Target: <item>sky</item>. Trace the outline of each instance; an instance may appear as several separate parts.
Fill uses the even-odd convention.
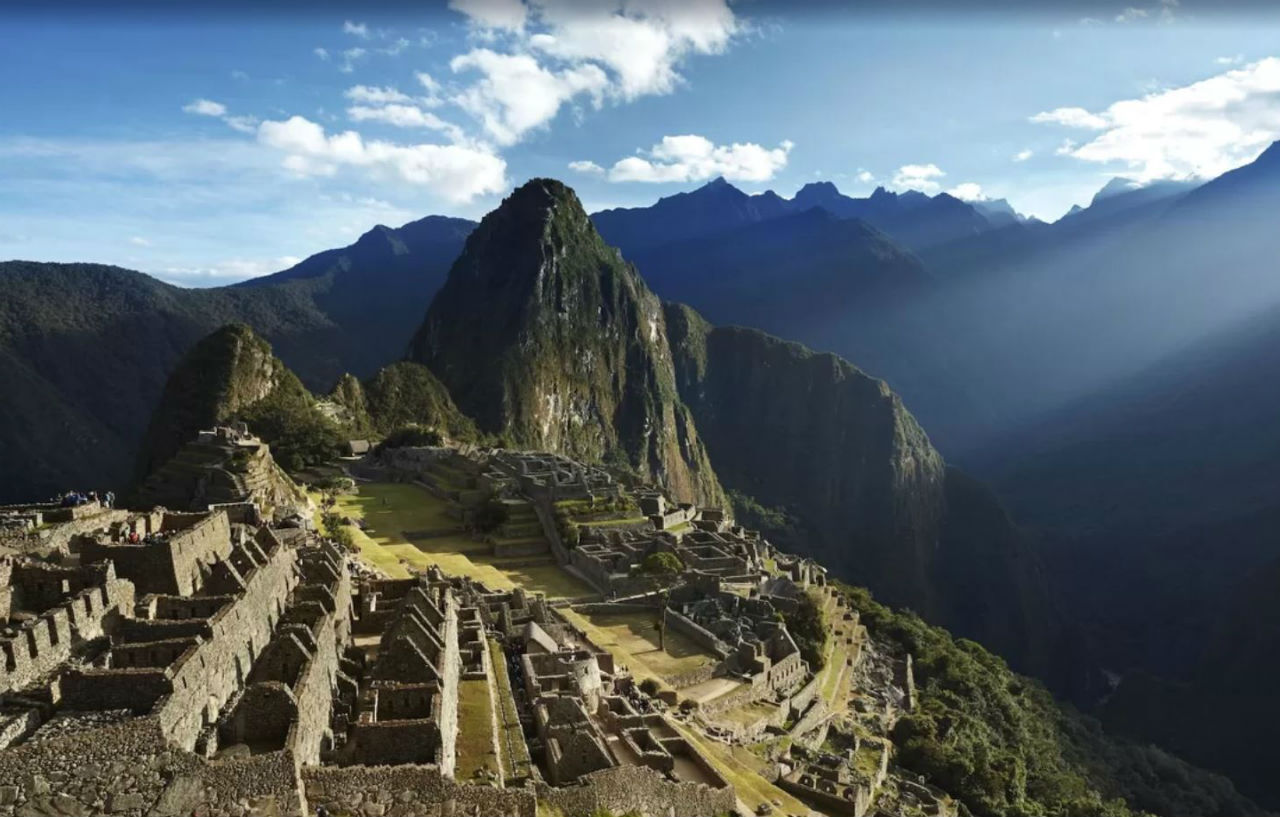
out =
[[[535,176],[554,176],[573,186],[589,210],[643,205],[723,176],[749,193],[772,189],[787,197],[812,180],[831,180],[847,195],[866,195],[876,187],[1008,200],[1022,213],[1053,221],[1118,175],[1138,180],[1208,178],[1251,160],[1280,135],[1280,15],[1265,3],[1157,0],[938,3],[868,0],[857,5],[769,0],[468,0],[345,4],[324,0],[297,11],[262,10],[268,4],[0,4],[0,189],[0,259],[110,262],[186,286],[221,285],[286,268],[309,254],[350,243],[377,223],[395,226],[434,213],[479,219],[514,187]]]

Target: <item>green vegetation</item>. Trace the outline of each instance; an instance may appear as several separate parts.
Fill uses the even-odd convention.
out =
[[[424,365],[403,361],[382,368],[362,386],[370,424],[375,431],[386,434],[407,426],[418,426],[433,429],[455,440],[474,440],[478,436],[474,423],[459,411],[444,385]]]
[[[473,520],[475,528],[482,533],[491,533],[495,531],[507,522],[510,516],[510,512],[506,504],[494,498],[490,497],[476,509]]]
[[[783,616],[788,631],[796,642],[803,659],[808,662],[811,671],[818,672],[825,666],[827,641],[829,630],[826,619],[819,605],[810,593],[804,593],[799,596],[797,610]]]
[[[897,723],[893,735],[900,765],[922,774],[962,802],[975,814],[1025,816],[1053,814],[1077,817],[1118,817],[1144,810],[1166,815],[1217,815],[1258,813],[1257,807],[1239,794],[1227,779],[1189,765],[1157,749],[1118,741],[1103,734],[1097,722],[1055,702],[1041,684],[1012,672],[1002,660],[972,641],[952,638],[945,630],[930,626],[911,612],[896,612],[874,601],[864,588],[841,587],[872,635],[913,656],[917,706]]]
[[[783,542],[801,542],[802,535],[799,520],[786,510],[782,508],[764,506],[753,497],[731,488],[727,493],[736,520],[746,527],[762,531],[772,540]]]
[[[387,449],[410,447],[441,446],[444,442],[443,437],[439,431],[414,424],[410,424],[396,429],[389,434],[375,446],[375,451],[380,452]]]
[[[272,454],[278,464],[287,471],[294,472],[306,467],[326,463],[342,455],[346,438],[337,424],[320,413],[316,408],[314,399],[291,372],[282,370],[277,387],[268,395],[236,413],[234,418],[245,422],[251,431],[270,445]]]
[[[684,569],[681,561],[675,554],[665,551],[659,551],[647,555],[643,560],[641,566],[642,572],[652,575],[667,576],[677,575]]]

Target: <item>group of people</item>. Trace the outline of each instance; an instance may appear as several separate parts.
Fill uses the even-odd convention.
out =
[[[67,492],[56,498],[61,507],[77,507],[91,503],[99,503],[105,508],[114,508],[115,496],[111,490],[101,494],[95,491],[83,492],[73,490]]]

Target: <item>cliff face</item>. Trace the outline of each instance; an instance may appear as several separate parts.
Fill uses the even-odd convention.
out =
[[[916,422],[886,385],[832,354],[816,354],[805,348],[749,329],[711,326],[689,307],[668,304],[667,317],[680,392],[694,414],[723,483],[768,505],[794,510],[814,540],[809,550],[822,549],[822,561],[839,575],[874,588],[878,596],[928,612],[933,603],[928,571],[944,509],[944,463]]]
[[[791,540],[770,531],[789,549],[816,557],[842,579],[867,586],[889,603],[907,606],[962,635],[973,638],[1006,656],[1013,665],[1049,679],[1055,686],[1077,688],[1081,681],[1066,674],[1077,654],[1054,609],[1038,560],[989,491],[946,464],[898,397],[888,387],[837,356],[817,353],[751,329],[712,326],[687,306],[667,305],[666,316],[680,394],[691,410],[724,485],[770,507],[783,508],[800,523]]]
[[[196,343],[169,377],[145,435],[138,463],[137,477],[144,477],[169,460],[199,431],[226,422],[239,412],[260,401],[282,388],[306,393],[297,378],[274,356],[270,345],[245,325],[233,324],[222,327]]]
[[[678,397],[662,306],[629,264],[600,238],[573,192],[557,181],[536,179],[517,190],[474,231],[411,344],[410,359],[423,363],[442,380],[463,412],[475,418],[480,430],[506,436],[512,444],[556,451],[581,459],[627,465],[680,497],[718,505],[724,498],[688,409]]]

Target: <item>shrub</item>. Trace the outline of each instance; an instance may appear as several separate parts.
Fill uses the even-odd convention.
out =
[[[444,444],[444,439],[440,432],[434,429],[412,424],[397,428],[389,434],[375,446],[375,453],[388,449],[408,447],[440,446]]]
[[[643,559],[641,567],[644,574],[670,576],[679,574],[683,569],[683,564],[675,554],[665,551],[659,551],[650,554]]]
[[[656,680],[652,678],[646,678],[640,683],[639,687],[642,692],[652,697],[657,695],[660,689]]]
[[[508,521],[509,511],[505,503],[491,497],[484,502],[475,512],[473,523],[476,529],[482,533],[491,533],[499,528]]]

